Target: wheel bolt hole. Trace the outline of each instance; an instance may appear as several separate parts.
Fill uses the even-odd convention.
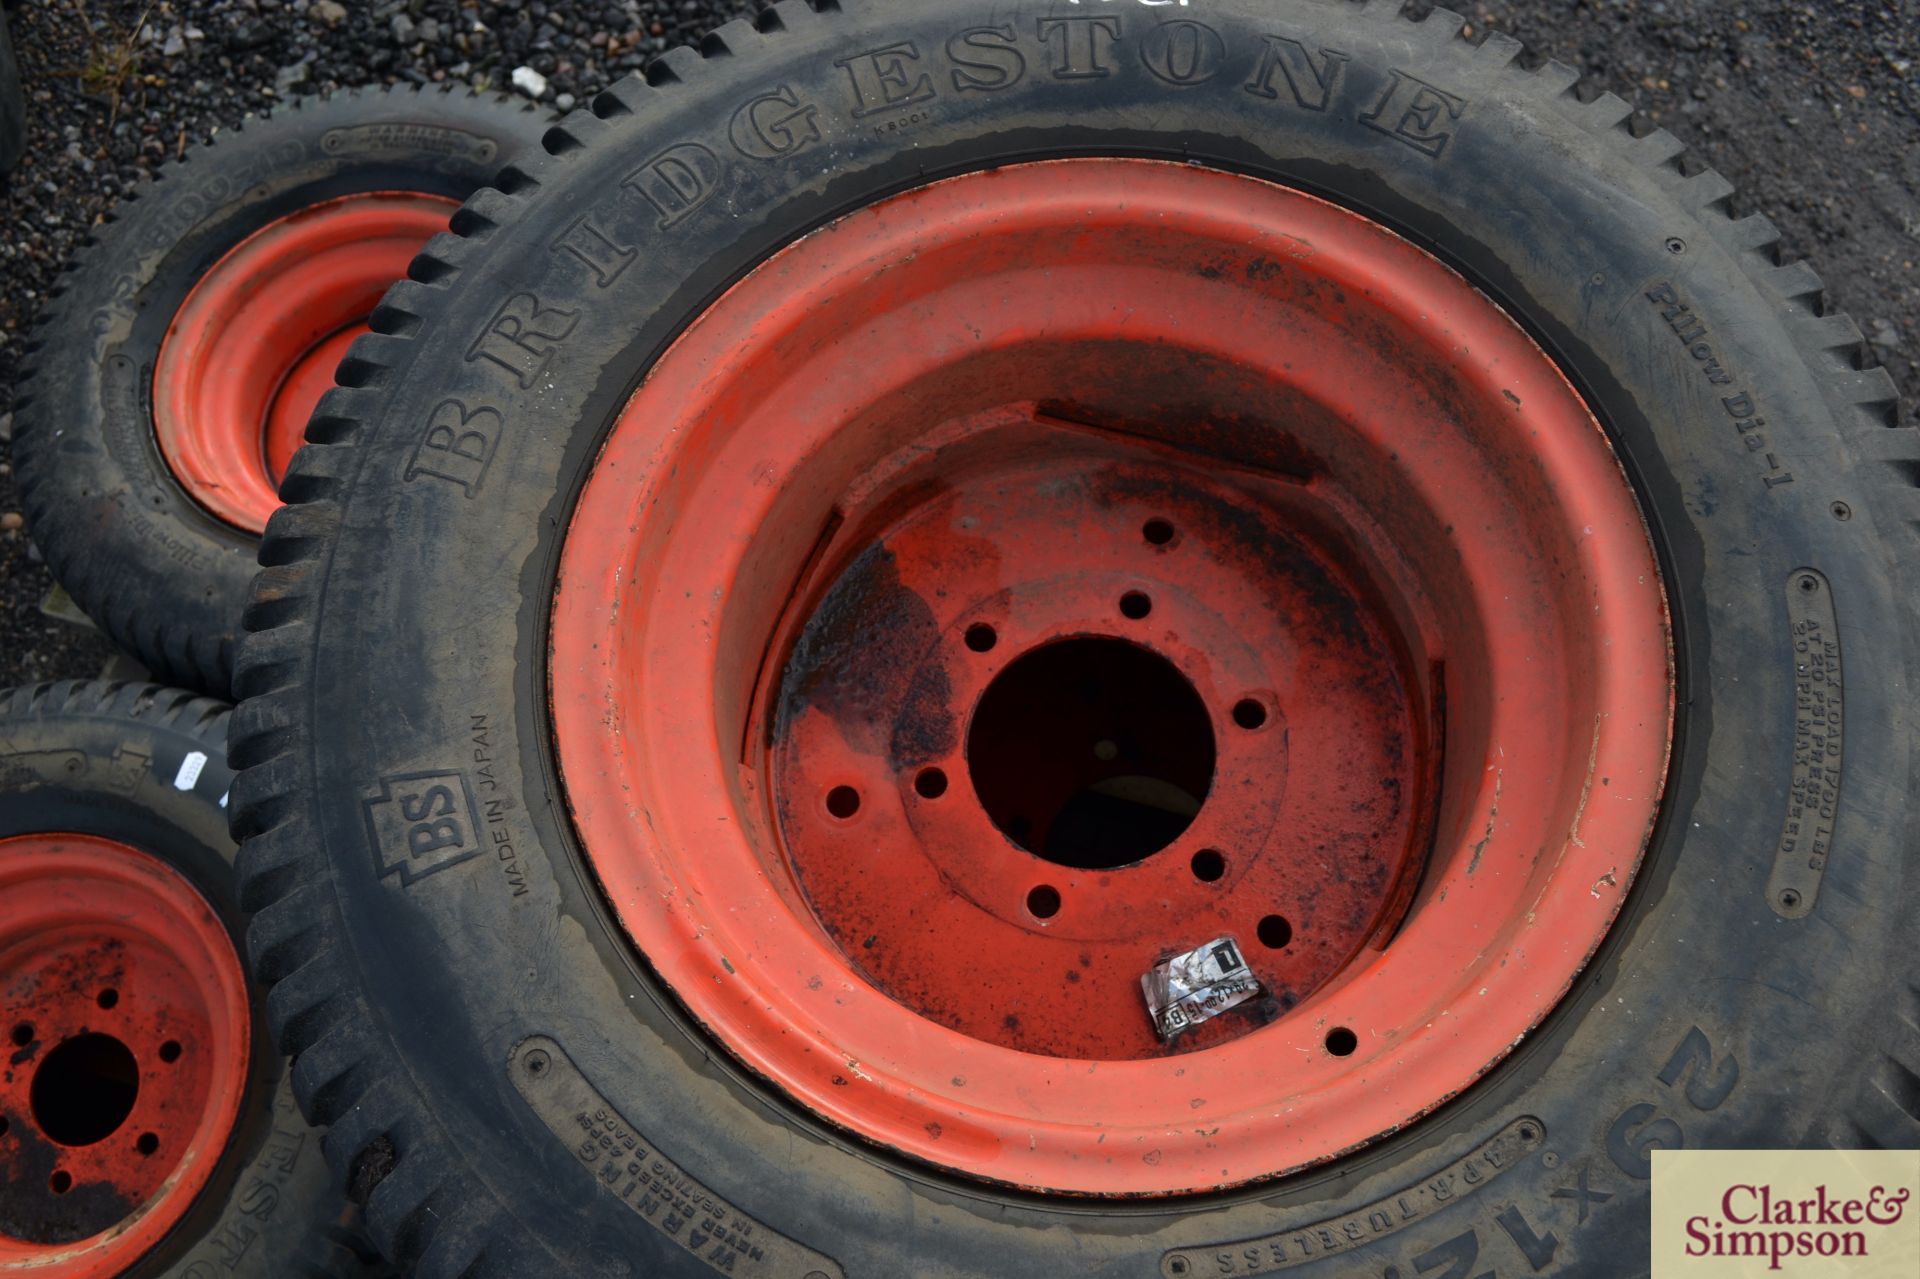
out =
[[[1328,1032],[1325,1039],[1325,1045],[1329,1053],[1335,1056],[1344,1057],[1352,1054],[1357,1048],[1357,1037],[1351,1029],[1344,1027],[1336,1027]]]
[[[945,794],[948,788],[948,777],[942,769],[935,767],[930,767],[921,770],[915,777],[914,786],[916,792],[924,798],[935,799]]]
[[[34,1029],[31,1023],[22,1022],[15,1025],[11,1030],[10,1037],[13,1044],[18,1047],[25,1047],[34,1040]]]
[[[169,1040],[162,1043],[158,1054],[163,1062],[172,1063],[178,1060],[182,1054],[182,1046],[176,1041]]]
[[[135,1143],[135,1149],[143,1156],[151,1156],[157,1151],[159,1144],[158,1136],[151,1132],[141,1133]]]
[[[1257,937],[1263,945],[1271,949],[1282,949],[1290,943],[1293,933],[1292,927],[1286,918],[1277,914],[1270,914],[1259,921],[1256,930]]]
[[[1041,885],[1032,889],[1027,896],[1027,909],[1035,918],[1048,919],[1057,914],[1061,905],[1061,896],[1056,889],[1048,885]]]
[[[1204,882],[1216,882],[1224,876],[1226,868],[1225,857],[1216,849],[1202,849],[1194,854],[1190,863],[1192,872],[1197,879]]]
[[[860,793],[854,787],[842,785],[832,788],[828,793],[826,799],[826,807],[830,815],[841,820],[851,819],[859,810],[861,803]]]
[[[1120,612],[1130,620],[1141,620],[1148,616],[1153,608],[1150,597],[1139,591],[1130,591],[1122,595],[1119,604]]]
[[[964,642],[969,649],[977,653],[984,653],[993,649],[997,642],[997,633],[992,626],[982,623],[977,623],[968,627],[964,636]]]
[[[1147,520],[1142,529],[1142,535],[1149,544],[1156,546],[1166,546],[1173,540],[1175,533],[1174,525],[1161,517]]]
[[[98,1006],[104,1010],[110,1010],[116,1006],[119,998],[117,991],[111,988],[101,990],[96,1000]]]
[[[1263,704],[1252,698],[1244,698],[1236,703],[1232,710],[1232,717],[1236,725],[1246,730],[1254,730],[1263,726],[1267,720],[1268,712]]]
[[[53,1194],[60,1195],[64,1194],[72,1187],[72,1176],[64,1170],[56,1170],[49,1179],[49,1187]]]

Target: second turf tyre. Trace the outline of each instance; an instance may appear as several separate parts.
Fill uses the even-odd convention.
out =
[[[164,166],[116,212],[65,273],[31,340],[19,383],[15,453],[29,526],[58,581],[113,640],[167,681],[224,697],[257,546],[288,459],[301,442],[307,417],[354,334],[365,330],[380,295],[466,196],[540,138],[547,115],[529,104],[465,88],[344,90],[328,99],[299,99]]]
[[[1651,1150],[1662,1146],[1911,1145],[1920,1135],[1920,997],[1902,922],[1915,909],[1912,720],[1899,691],[1912,680],[1911,459],[1890,384],[1764,218],[1732,216],[1727,183],[1561,66],[1390,4],[841,4],[781,4],[608,91],[480,195],[385,303],[395,323],[356,345],[271,526],[239,676],[236,801],[258,963],[286,990],[279,1029],[383,1248],[423,1273],[867,1276],[1633,1274],[1645,1261]],[[1229,936],[1261,992],[1167,1044],[1139,996],[1156,961]]]
[[[321,1151],[321,1134],[307,1127],[294,1105],[290,1070],[265,1033],[264,992],[245,978],[239,951],[244,917],[238,906],[225,808],[232,775],[224,762],[229,709],[213,700],[148,684],[64,682],[0,691],[0,1036],[0,1271],[67,1279],[173,1276],[177,1279],[348,1279],[379,1271]]]

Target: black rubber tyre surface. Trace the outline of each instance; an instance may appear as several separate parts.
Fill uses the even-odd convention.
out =
[[[424,1274],[650,1275],[785,1273],[700,1235],[699,1217],[736,1214],[825,1256],[846,1276],[1311,1274],[1333,1276],[1631,1275],[1647,1266],[1649,1153],[1656,1146],[1910,1146],[1920,1140],[1920,966],[1911,943],[1917,903],[1909,561],[1920,440],[1897,424],[1894,390],[1807,265],[1781,261],[1769,222],[1732,212],[1729,185],[1621,102],[1497,35],[1470,44],[1456,15],[1403,16],[1397,3],[1225,1],[1199,7],[815,0],[730,25],[612,90],[550,132],[545,150],[475,197],[387,302],[316,417],[269,534],[238,677],[236,817],[255,955],[310,1117],[333,1125],[328,1149],[363,1189],[376,1242]],[[1005,1193],[908,1164],[797,1113],[702,1036],[616,930],[575,843],[553,759],[543,660],[559,542],[604,430],[656,355],[709,300],[775,249],[839,214],[923,181],[1019,159],[1121,153],[1182,159],[1297,185],[1371,215],[1447,260],[1516,315],[1595,406],[1634,478],[1668,577],[1681,689],[1673,772],[1652,849],[1621,921],[1555,1015],[1486,1079],[1435,1115],[1319,1171],[1213,1198],[1115,1204]],[[692,1215],[621,1199],[523,1099],[509,1072],[517,1043],[551,1038],[620,1122],[700,1181],[708,1198]],[[364,810],[396,778],[459,773],[493,801],[457,862],[419,876],[384,876]],[[1786,915],[1769,884],[1796,775],[1816,766],[1795,707],[1803,693],[1845,712],[1837,812],[1818,900]],[[422,476],[410,465],[434,410],[449,402],[501,422],[477,485]],[[744,105],[775,91],[817,108],[819,136],[771,159],[743,154],[728,126]],[[1814,627],[1842,656],[1846,687],[1797,688],[1795,583],[1823,574],[1834,615]],[[557,309],[537,338],[538,389],[470,352],[506,305]],[[708,192],[665,210],[622,181],[670,147],[692,144],[714,158]],[[1173,22],[1199,24],[1197,84],[1154,61]],[[861,81],[847,69],[878,49],[896,74]],[[1515,1130],[1539,1139],[1521,1159],[1488,1157]]]
[[[245,919],[238,906],[224,803],[233,777],[225,762],[228,709],[216,701],[152,685],[66,682],[0,692],[0,838],[39,832],[74,832],[112,838],[162,859],[186,876],[223,917],[240,946]],[[308,1128],[295,1107],[286,1064],[268,1042],[265,990],[256,991],[252,1077],[235,1137],[209,1186],[174,1233],[128,1273],[143,1276],[279,1278],[368,1275],[365,1239],[321,1152],[321,1134]],[[174,786],[184,762],[196,752],[204,758],[197,779],[185,791]]]
[[[536,145],[549,117],[528,103],[466,90],[407,88],[342,92],[328,99],[296,100],[270,117],[197,147],[159,170],[76,257],[30,341],[17,386],[15,456],[30,530],[57,580],[109,636],[166,681],[223,697],[230,689],[232,653],[256,561],[257,540],[204,511],[176,481],[159,451],[151,416],[154,359],[174,314],[200,276],[240,241],[279,217],[329,198],[365,191],[415,191],[463,200],[513,157]]]
[[[5,14],[0,12],[0,176],[11,172],[19,162],[25,148],[25,100],[18,66]]]

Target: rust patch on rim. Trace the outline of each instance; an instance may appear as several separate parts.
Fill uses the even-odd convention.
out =
[[[1671,738],[1673,685],[1664,591],[1634,494],[1597,421],[1557,369],[1505,314],[1437,261],[1367,219],[1286,188],[1188,166],[1091,159],[1021,165],[937,183],[859,211],[783,250],[721,298],[656,365],[611,429],[563,546],[552,638],[551,692],[562,775],[586,856],[632,940],[699,1021],[743,1062],[818,1114],[875,1142],[963,1174],[1052,1192],[1174,1195],[1273,1177],[1352,1149],[1433,1109],[1502,1058],[1557,1002],[1616,916],[1656,816]],[[1149,1023],[1138,980],[1156,958],[1231,936],[1265,994],[1164,1044]]]

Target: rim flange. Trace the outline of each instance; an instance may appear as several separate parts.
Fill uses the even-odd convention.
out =
[[[1594,452],[1601,474],[1601,489],[1617,484],[1616,498],[1624,495],[1624,504],[1615,505],[1612,510],[1622,517],[1617,524],[1626,531],[1627,541],[1635,545],[1644,564],[1653,571],[1640,584],[1651,598],[1641,615],[1645,626],[1645,671],[1652,687],[1665,689],[1664,701],[1657,695],[1646,698],[1642,709],[1647,717],[1647,731],[1657,742],[1657,746],[1651,744],[1638,757],[1639,762],[1632,769],[1614,768],[1613,773],[1624,775],[1630,773],[1642,782],[1651,779],[1651,784],[1640,788],[1640,798],[1645,801],[1646,814],[1629,836],[1623,835],[1617,841],[1621,847],[1631,850],[1630,855],[1623,854],[1620,865],[1610,866],[1603,875],[1593,881],[1590,891],[1585,883],[1580,886],[1584,895],[1590,893],[1595,910],[1605,917],[1596,924],[1594,918],[1577,911],[1571,917],[1572,925],[1566,932],[1566,938],[1589,939],[1591,944],[1576,940],[1558,947],[1557,967],[1564,969],[1564,981],[1548,982],[1553,988],[1549,995],[1536,991],[1532,994],[1540,1003],[1539,1015],[1532,1018],[1518,1033],[1523,1034],[1555,1003],[1600,938],[1616,912],[1640,856],[1644,851],[1646,837],[1651,829],[1653,813],[1657,811],[1658,787],[1665,774],[1666,753],[1671,737],[1672,715],[1672,678],[1671,655],[1666,635],[1664,594],[1646,537],[1645,527],[1633,500],[1630,487],[1600,428],[1564,378],[1512,322],[1479,299],[1497,319],[1501,334],[1513,345],[1506,349],[1531,357],[1539,366],[1526,371],[1521,379],[1503,386],[1489,380],[1483,388],[1490,393],[1495,390],[1516,389],[1524,393],[1528,402],[1544,401],[1555,395],[1563,396],[1567,403],[1578,408],[1572,442],[1562,442],[1560,447],[1578,452],[1582,448],[1591,450],[1597,443],[1598,449]],[[910,1126],[903,1122],[890,1122],[883,1133],[877,1136],[868,1116],[846,1102],[844,1092],[837,1096],[830,1088],[822,1087],[816,1066],[815,1078],[806,1078],[803,1064],[801,1074],[769,1068],[765,1059],[755,1055],[768,1049],[764,1034],[759,1042],[748,1035],[743,1043],[729,1043],[730,1049],[745,1058],[752,1069],[769,1077],[791,1095],[796,1096],[809,1108],[862,1135],[935,1164],[972,1175],[1017,1185],[1066,1190],[1084,1193],[1168,1193],[1180,1190],[1204,1190],[1248,1180],[1269,1176],[1330,1157],[1365,1140],[1366,1136],[1346,1145],[1324,1143],[1316,1150],[1289,1156],[1294,1161],[1283,1166],[1269,1166],[1266,1170],[1246,1174],[1239,1170],[1230,1175],[1222,1168],[1219,1177],[1202,1174],[1206,1179],[1170,1190],[1163,1179],[1158,1187],[1142,1191],[1130,1185],[1064,1185],[1058,1181],[1049,1181],[1017,1172],[1009,1173],[982,1170],[977,1159],[973,1167],[956,1167],[953,1156],[956,1144],[950,1141],[944,1150],[927,1141],[915,1138]],[[570,648],[563,642],[562,628],[573,623],[586,628],[598,625],[604,627],[607,617],[604,610],[582,602],[576,586],[577,578],[568,572],[568,566],[563,559],[563,576],[555,614],[554,709],[556,720],[556,735],[560,737],[562,746],[561,765],[563,777],[567,784],[569,801],[573,806],[582,845],[589,860],[597,860],[593,837],[596,826],[604,834],[604,814],[609,810],[597,807],[598,796],[583,797],[576,783],[582,770],[591,774],[595,768],[605,769],[605,764],[590,762],[584,770],[580,768],[578,754],[570,759],[567,752],[567,735],[570,727],[581,727],[589,714],[597,716],[606,712],[608,703],[597,694],[591,701],[583,696],[577,703],[570,703],[568,686],[570,671],[565,662],[584,653],[584,644]],[[1395,1126],[1423,1113],[1482,1073],[1510,1048],[1517,1037],[1509,1032],[1496,1050],[1476,1062],[1457,1054],[1450,1058],[1457,1086],[1437,1092],[1431,1103],[1420,1108],[1404,1110],[1396,1119],[1383,1122],[1374,1132],[1391,1131]],[[949,1137],[957,1126],[966,1135],[968,1120],[984,1116],[984,1122],[974,1127],[971,1136],[990,1138],[996,1127],[1004,1120],[1007,1127],[1019,1127],[1025,1130],[1043,1129],[1043,1140],[1051,1140],[1060,1135],[1056,1129],[1048,1128],[1044,1120],[1029,1113],[1010,1111],[997,1114],[993,1112],[969,1111],[962,1107],[957,1107],[949,1113],[958,1117],[960,1123],[947,1125]],[[726,987],[744,953],[753,954],[751,945],[729,952],[732,962],[727,962],[727,954],[720,953],[717,943],[712,940],[724,933],[705,934],[708,952],[703,961],[690,970],[699,974],[690,979],[694,984],[710,981]],[[846,1065],[860,1068],[855,1077],[886,1097],[882,1104],[898,1104],[902,1098],[912,1095],[913,1085],[870,1078],[876,1065],[867,1054],[848,1051],[840,1055],[850,1059]],[[625,880],[617,873],[612,873],[603,859],[594,868],[617,912],[624,916],[628,910],[638,904],[633,897],[632,879]],[[760,802],[759,781],[750,778],[740,783],[722,783],[716,775],[712,781],[702,783],[713,786],[715,795],[731,794],[729,801],[744,813]],[[1490,767],[1488,783],[1472,794],[1465,804],[1475,817],[1485,816],[1490,806],[1489,799],[1498,800],[1500,783],[1498,774]],[[1400,254],[1403,260],[1409,255],[1422,264],[1422,269],[1471,292],[1458,278],[1430,258],[1402,242],[1395,240],[1397,247],[1393,252]],[[650,810],[648,817],[656,822],[662,842],[671,846],[678,840],[693,845],[700,844],[700,837],[693,833],[696,828],[683,826],[676,828],[658,820],[661,814]],[[629,467],[628,474],[638,474],[644,478],[647,472],[639,464],[643,459],[631,453],[620,454],[616,439],[610,438],[607,449],[602,455],[603,466],[611,460],[620,465]],[[777,256],[763,271],[775,268],[785,268],[787,288],[806,287],[812,283],[801,270],[781,261],[788,250]],[[738,1026],[723,1015],[716,1017],[710,1003],[703,1005],[695,991],[694,1016],[711,1029],[717,1023]],[[846,1045],[850,1040],[823,1034],[813,1042],[823,1061],[830,1055],[835,1047]],[[1609,498],[1606,493],[1582,494],[1583,510],[1590,514],[1596,510],[1607,509]],[[1354,217],[1310,197],[1288,192],[1288,197],[1328,211],[1324,216]],[[1607,745],[1607,753],[1603,754],[1600,734],[1595,730],[1592,759],[1603,764],[1615,758],[1610,739]],[[886,229],[896,237],[892,243],[905,245],[912,241],[912,228],[903,224],[892,224]],[[1444,899],[1445,891],[1476,887],[1450,881],[1431,887],[1434,891],[1424,892],[1422,896],[1429,899],[1436,893]],[[629,612],[622,615],[622,625],[643,630],[648,620]],[[765,989],[757,989],[752,998],[769,1009],[774,1007],[773,997]],[[833,948],[829,946],[812,955],[808,962],[828,963]],[[684,345],[697,335],[709,317],[703,316],[681,341]],[[581,505],[575,512],[575,531],[579,530],[589,500],[583,496]],[[690,988],[687,983],[669,979],[669,983],[683,998],[687,997]],[[1035,165],[1000,171],[995,177],[999,180],[1025,169],[1038,169],[1046,166]],[[854,997],[859,993],[851,987],[835,986],[836,996]],[[779,1008],[778,1016],[799,1016],[799,1010],[790,1004]],[[653,948],[643,946],[658,972],[664,970]],[[777,331],[779,323],[791,322],[793,312],[786,312],[783,319],[766,325],[768,331]],[[690,936],[698,935],[701,926],[692,924],[689,914],[683,922]],[[697,736],[686,740],[686,749],[706,749]],[[991,1143],[988,1139],[975,1142],[971,1153],[976,1156]],[[672,953],[667,968],[690,957],[685,953]],[[620,686],[633,690],[645,687],[644,681],[628,681]],[[1335,988],[1326,992],[1330,999],[1341,997],[1341,983],[1335,983]],[[1604,578],[1606,565],[1590,565],[1597,578]],[[1617,573],[1614,578],[1608,578],[1610,589],[1627,590],[1617,579]],[[568,615],[570,589],[576,592],[572,603],[578,607],[572,616]],[[1143,1131],[1135,1135],[1142,1141],[1153,1141],[1154,1132]],[[779,904],[781,897],[776,893],[766,899],[770,908]],[[950,184],[937,184],[910,195],[916,196]],[[1473,365],[1476,376],[1487,376],[1484,365]],[[1477,1027],[1484,1017],[1472,1018],[1463,1016],[1458,1026],[1472,1019]],[[718,735],[723,738],[732,738],[731,731],[722,726]],[[1135,161],[1126,163],[1151,168],[1154,162]],[[639,813],[629,804],[625,811],[636,820]],[[676,671],[681,676],[692,675],[693,667]],[[710,883],[705,889],[693,888],[694,893],[714,891]],[[769,474],[777,470],[777,464],[770,462],[766,464]],[[707,616],[702,625],[718,625],[711,616]],[[1115,1070],[1111,1063],[1104,1063],[1101,1068],[1111,1073]],[[1590,437],[1582,441],[1578,438],[1581,431],[1590,432]],[[1097,1123],[1095,1115],[1090,1115],[1082,1122]],[[1618,757],[1622,762],[1632,756],[1630,751]],[[844,1087],[840,1079],[834,1079],[834,1087]],[[1494,827],[1489,816],[1487,828],[1490,834]],[[649,389],[644,384],[636,400]],[[673,739],[669,732],[665,739],[655,735],[654,740]],[[735,943],[747,934],[734,934]],[[1071,161],[1057,164],[1099,163]],[[1108,1127],[1107,1134],[1113,1135],[1117,1130]],[[759,832],[763,839],[768,836],[765,829]],[[608,657],[605,662],[610,666],[615,659]],[[1582,738],[1582,757],[1587,756]],[[1479,1033],[1492,1037],[1482,1027]],[[1231,181],[1253,181],[1249,179],[1227,179]],[[1003,1063],[994,1069],[1009,1068]],[[637,582],[631,589],[637,592],[639,588]],[[690,384],[682,387],[683,392],[690,389]],[[587,490],[591,494],[593,486],[591,481]],[[1162,1162],[1161,1171],[1165,1174],[1166,1166]],[[1153,1152],[1157,1154],[1161,1151],[1155,1145]],[[631,571],[635,566],[630,562],[627,566]],[[1650,673],[1656,668],[1658,673],[1657,677]],[[961,182],[967,179],[955,179],[951,182]],[[876,235],[869,238],[875,240],[882,238]],[[656,364],[656,373],[663,366]],[[721,1033],[722,1042],[729,1042]],[[1160,166],[1164,169],[1179,166]],[[694,945],[687,950],[699,949]]]

